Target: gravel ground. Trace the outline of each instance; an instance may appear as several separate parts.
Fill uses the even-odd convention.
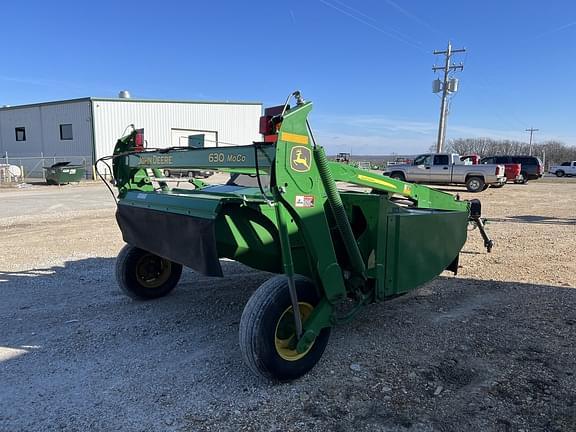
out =
[[[512,185],[479,193],[496,246],[491,255],[485,252],[478,232],[472,231],[461,255],[461,269],[457,278],[446,273],[417,291],[389,302],[370,306],[352,323],[335,328],[323,359],[309,375],[291,384],[273,385],[254,377],[242,362],[236,339],[241,312],[249,296],[269,275],[229,261],[222,262],[226,277],[213,280],[185,270],[180,286],[171,295],[153,302],[133,302],[119,293],[113,276],[114,258],[123,244],[113,216],[114,208],[101,185],[69,186],[55,190],[46,187],[0,193],[0,222],[0,431],[241,431],[473,431],[576,431],[576,259],[576,183],[531,183],[525,186]],[[15,216],[13,209],[21,203],[28,209]],[[65,204],[54,207],[54,200]]]

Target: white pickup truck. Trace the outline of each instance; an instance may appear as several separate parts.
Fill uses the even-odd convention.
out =
[[[394,165],[389,167],[384,171],[384,175],[405,181],[418,183],[437,184],[447,185],[452,184],[465,184],[468,192],[480,192],[485,189],[490,185],[501,186],[506,183],[505,170],[504,165],[483,164],[475,165],[471,165],[463,162],[458,154],[450,153],[439,153],[437,154],[423,154],[416,157],[412,164],[398,165]]]
[[[554,174],[558,177],[569,176],[576,176],[576,161],[572,161],[570,162],[565,162],[560,165],[552,166],[548,169],[550,174]]]

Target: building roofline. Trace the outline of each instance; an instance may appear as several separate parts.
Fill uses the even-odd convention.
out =
[[[248,102],[232,101],[212,101],[190,100],[178,100],[156,99],[145,99],[123,98],[110,98],[88,97],[35,103],[10,106],[0,106],[0,111],[38,107],[45,106],[66,104],[92,101],[97,102],[129,102],[152,103],[165,103],[188,104],[211,105],[258,105],[262,106],[263,102],[246,101]]]
[[[0,106],[0,111],[18,109],[38,107],[42,106],[51,105],[66,104],[71,103],[86,102],[92,99],[89,97],[85,97],[81,98],[63,100],[42,102],[28,104],[16,105],[4,106]]]
[[[89,99],[93,101],[120,102],[132,102],[155,103],[167,103],[190,104],[203,104],[210,105],[214,104],[227,105],[263,105],[263,102],[249,101],[216,101],[194,100],[180,100],[158,99],[146,99],[124,98],[108,98],[90,97]]]

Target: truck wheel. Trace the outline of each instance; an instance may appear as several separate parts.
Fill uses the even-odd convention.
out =
[[[321,357],[327,345],[330,333],[330,328],[324,328],[304,353],[298,353],[291,343],[295,334],[295,327],[288,285],[288,279],[283,275],[278,275],[264,282],[251,297],[245,307],[240,321],[239,338],[240,347],[244,361],[254,373],[271,380],[283,382],[293,380],[305,374],[312,369]],[[303,323],[310,314],[320,299],[315,286],[310,280],[302,276],[296,275],[295,282]]]
[[[390,178],[402,181],[406,181],[405,176],[402,172],[393,172],[390,176]]]
[[[482,177],[469,177],[466,181],[466,187],[469,192],[480,192],[484,189],[485,183]]]
[[[556,176],[559,177],[563,177],[565,174],[566,173],[562,170],[557,170],[555,173]]]
[[[117,282],[121,290],[128,296],[134,299],[143,300],[155,299],[166,295],[174,289],[180,279],[182,271],[182,265],[171,261],[130,245],[125,245],[118,255],[116,262],[116,276]]]

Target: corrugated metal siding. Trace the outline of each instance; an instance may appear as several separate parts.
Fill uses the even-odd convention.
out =
[[[6,153],[10,156],[18,156],[22,157],[31,156],[39,156],[43,150],[42,139],[40,111],[40,107],[34,107],[30,108],[26,108],[7,110],[0,112],[0,157]],[[16,127],[25,127],[26,141],[16,141],[15,130]]]
[[[76,103],[54,104],[23,108],[16,108],[0,111],[0,151],[14,157],[37,157],[41,155],[48,156],[81,156],[92,157],[92,132],[90,106],[90,100]],[[60,140],[60,124],[72,124],[73,140]],[[16,141],[15,128],[22,126],[26,128],[26,141]]]
[[[186,129],[216,131],[220,146],[229,145],[245,145],[261,139],[259,132],[259,119],[263,106],[256,104],[231,104],[173,103],[106,101],[93,100],[96,158],[112,154],[115,143],[122,135],[128,125],[134,124],[136,128],[145,128],[145,138],[149,147],[171,147],[172,129]]]
[[[84,99],[77,101],[54,102],[24,107],[15,107],[0,110],[0,156],[7,152],[9,157],[70,156],[85,157],[89,165],[93,163],[91,158],[94,153],[99,157],[112,154],[115,143],[130,124],[145,128],[145,137],[150,147],[167,147],[172,145],[172,129],[212,131],[216,133],[220,146],[231,145],[245,145],[261,139],[259,132],[259,119],[262,109],[260,104],[243,104],[168,102],[140,101],[94,100]],[[72,124],[73,132],[73,140],[60,140],[60,124]],[[15,127],[26,127],[26,142],[17,142],[15,138]],[[95,142],[93,146],[92,122],[94,122],[94,135]],[[90,118],[93,105],[94,119]],[[215,143],[206,142],[207,147]]]
[[[92,138],[92,122],[90,110],[90,101],[83,102],[41,106],[42,128],[44,148],[44,154],[48,156],[57,155],[64,155],[83,156],[91,158],[93,153]],[[60,140],[60,124],[72,124],[73,134],[73,140]]]

